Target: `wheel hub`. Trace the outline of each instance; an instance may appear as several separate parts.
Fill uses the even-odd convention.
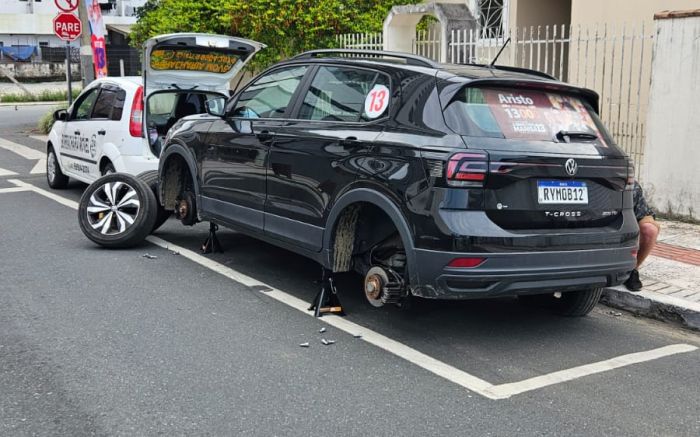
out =
[[[96,189],[90,197],[86,212],[89,225],[94,229],[105,235],[115,235],[122,234],[134,224],[141,208],[141,203],[138,194],[134,188],[123,182],[108,182]]]
[[[367,277],[365,283],[365,292],[368,298],[373,300],[377,300],[380,298],[383,285],[381,277],[376,274],[374,274]]]

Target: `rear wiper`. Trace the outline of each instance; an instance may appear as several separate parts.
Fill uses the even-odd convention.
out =
[[[576,139],[585,140],[594,140],[598,139],[598,136],[589,132],[583,131],[574,131],[560,130],[555,136],[559,142],[563,142],[570,143],[572,138]]]

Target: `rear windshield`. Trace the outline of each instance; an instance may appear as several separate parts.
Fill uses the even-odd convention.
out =
[[[457,132],[463,135],[533,141],[549,141],[564,142],[563,135],[570,134],[566,141],[595,141],[597,145],[607,147],[607,134],[592,108],[578,97],[558,93],[533,90],[521,90],[490,88],[476,88],[464,87],[445,111],[445,117],[449,126]]]
[[[228,72],[235,66],[239,59],[237,55],[227,52],[220,51],[213,49],[170,47],[155,48],[151,53],[150,62],[152,70],[196,71],[201,72],[224,74]]]

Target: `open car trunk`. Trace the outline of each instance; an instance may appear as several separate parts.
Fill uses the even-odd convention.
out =
[[[144,122],[151,150],[158,157],[166,133],[178,120],[189,115],[206,113],[205,101],[220,96],[228,97],[231,81],[252,57],[266,45],[251,40],[221,35],[190,33],[179,33],[154,37],[146,41],[144,53],[144,96],[145,110]]]

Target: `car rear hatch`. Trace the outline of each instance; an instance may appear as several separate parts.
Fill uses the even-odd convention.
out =
[[[591,91],[551,82],[533,81],[500,81],[476,80],[461,88],[445,106],[445,117],[449,126],[462,135],[470,153],[455,154],[447,167],[453,169],[452,185],[472,186],[478,184],[484,188],[484,209],[491,220],[505,229],[540,229],[614,226],[622,219],[623,193],[634,172],[629,160],[616,145],[596,115],[597,95]],[[469,171],[459,176],[459,169],[484,170],[483,181],[468,181]],[[465,181],[459,185],[458,178]]]
[[[156,91],[179,89],[195,89],[203,91],[216,91],[226,95],[230,89],[229,82],[259,50],[266,46],[261,43],[241,38],[220,35],[192,33],[180,33],[158,36],[147,40],[145,44],[144,61],[144,81],[146,98]]]

